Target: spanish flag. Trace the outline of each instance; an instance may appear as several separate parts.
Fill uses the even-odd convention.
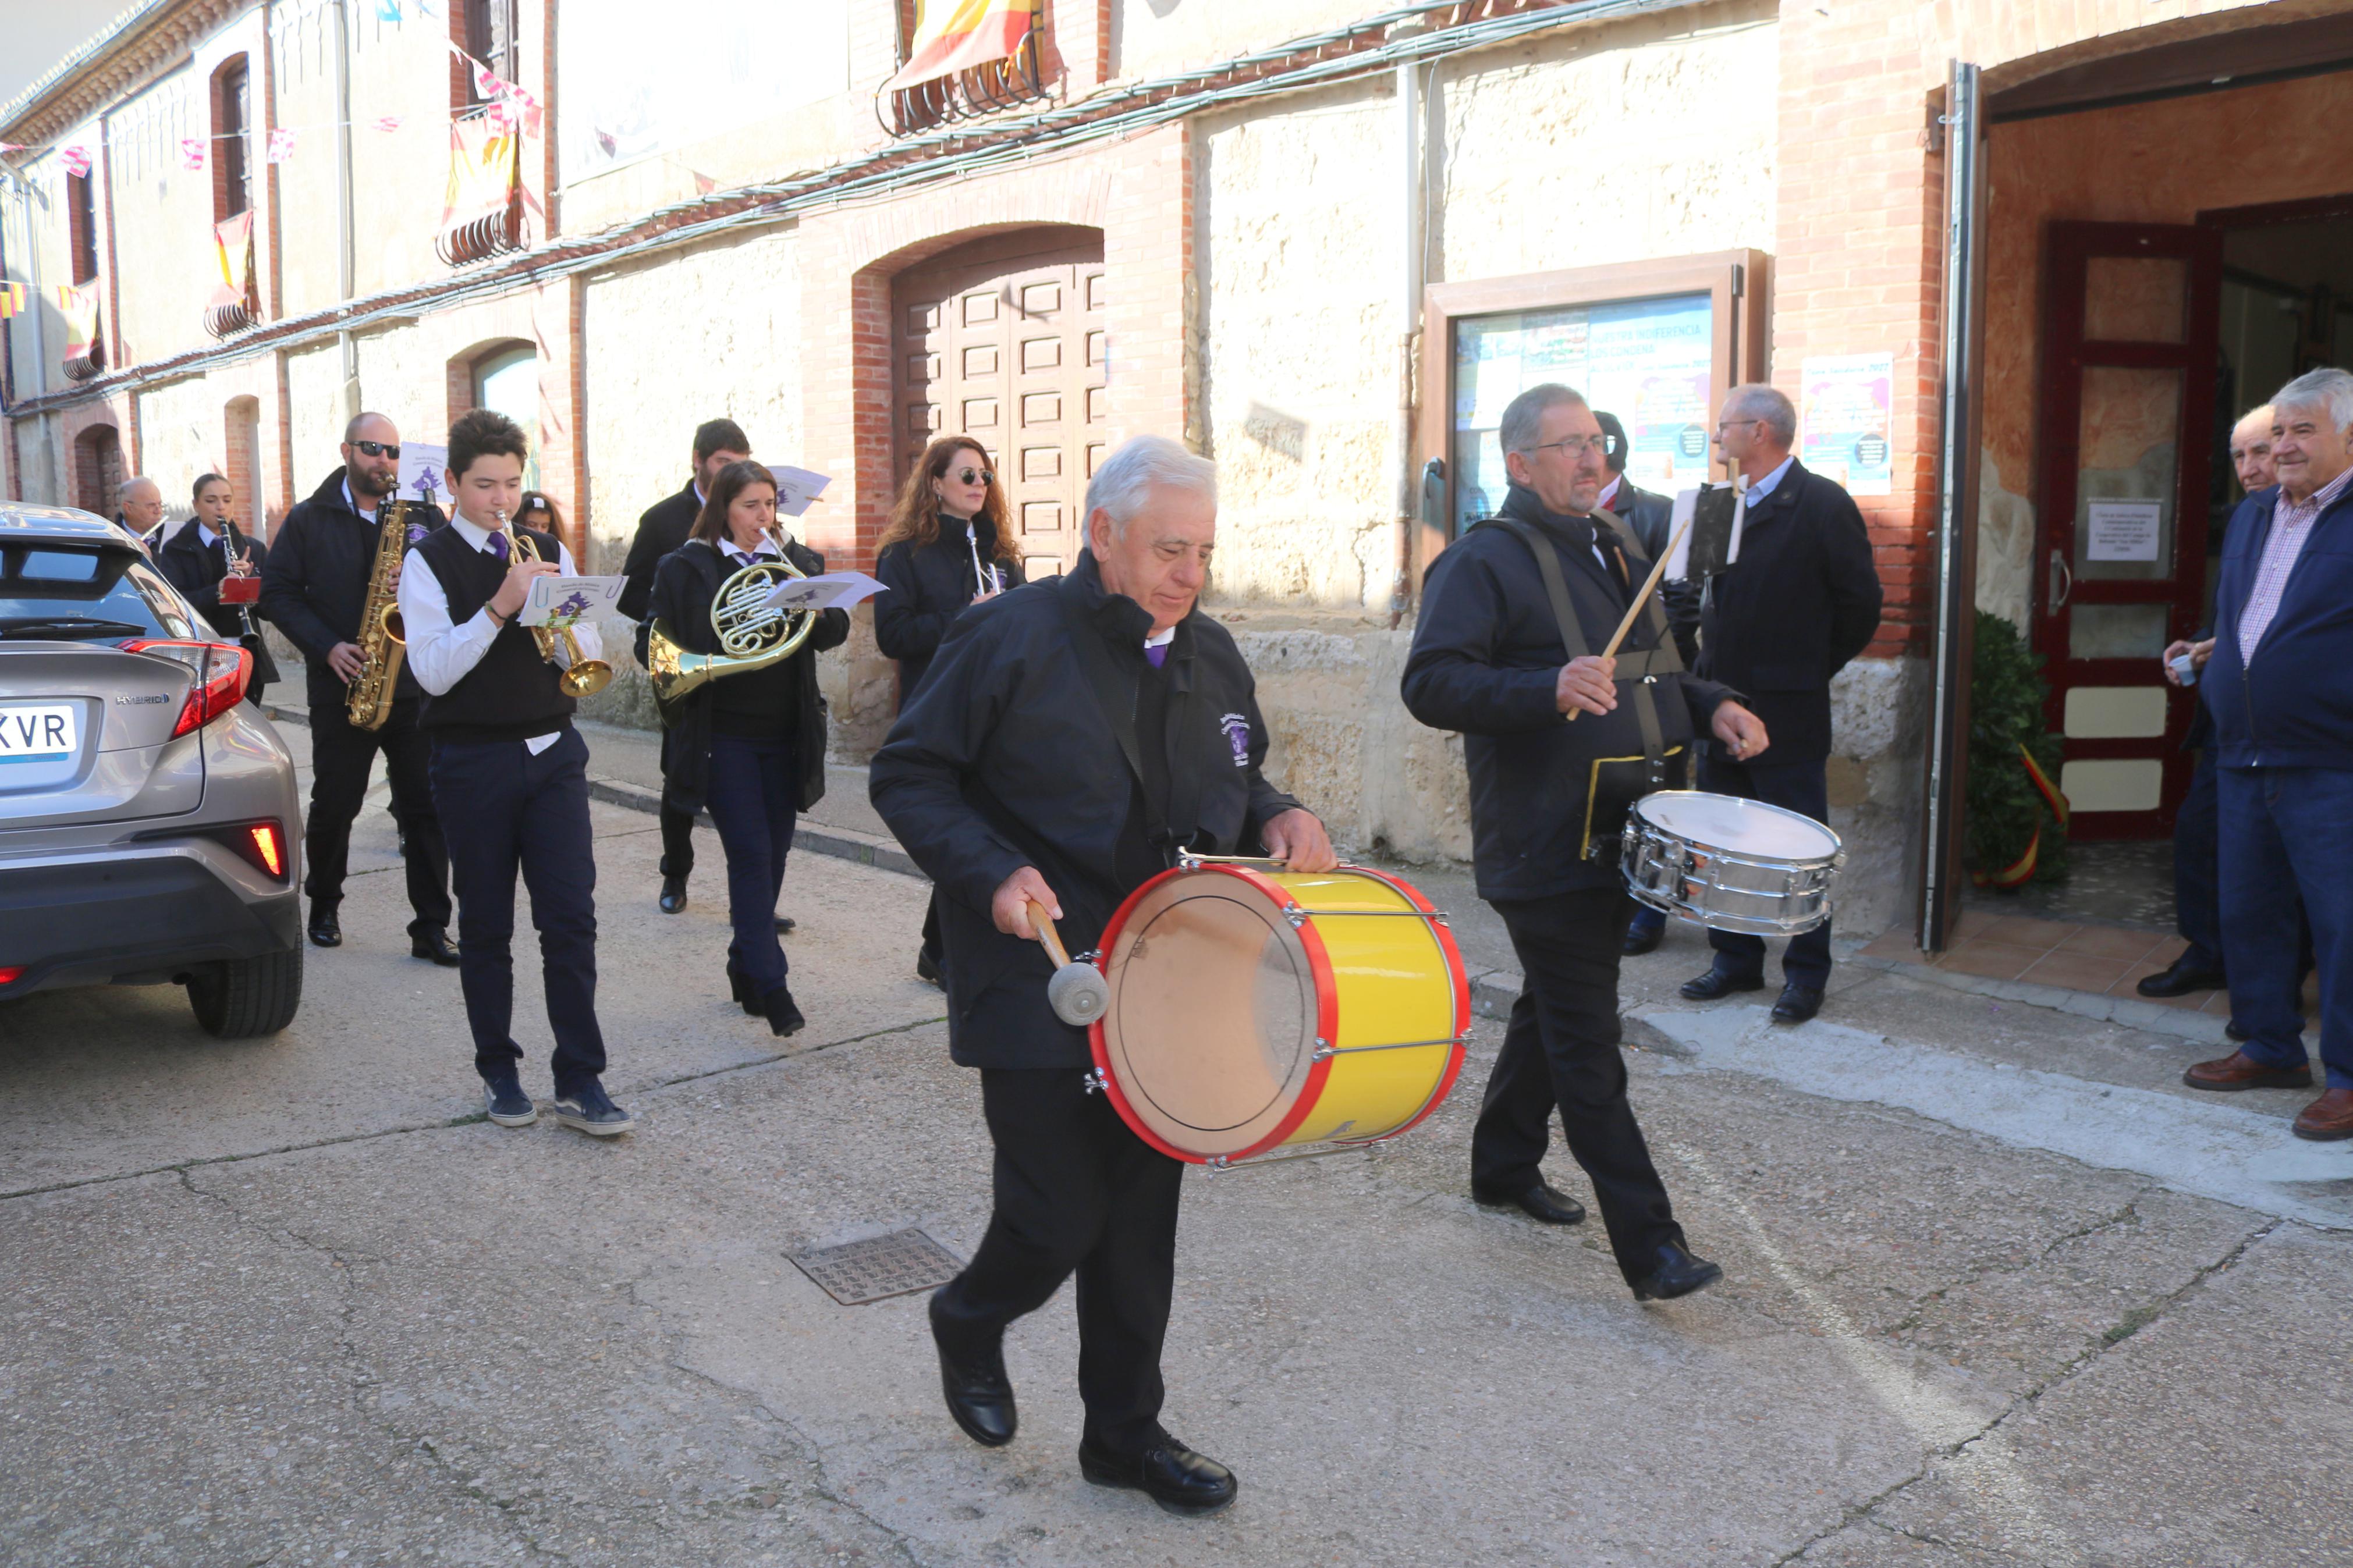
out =
[[[216,306],[242,305],[248,295],[253,251],[252,233],[253,215],[250,209],[216,226],[216,258],[222,285],[212,295],[211,303]]]
[[[0,320],[6,320],[26,311],[29,298],[27,285],[20,281],[0,281]]]
[[[1037,29],[1042,0],[916,0],[914,29],[909,42],[907,63],[881,89],[887,94],[1014,56],[1025,39]]]
[[[58,306],[66,320],[69,339],[63,358],[69,360],[90,357],[98,340],[100,304],[98,285],[94,282],[84,285],[56,285],[55,289]]]

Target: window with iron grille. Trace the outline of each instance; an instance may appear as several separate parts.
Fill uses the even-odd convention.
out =
[[[249,144],[250,109],[249,73],[246,58],[240,56],[216,73],[213,123],[213,142],[216,174],[215,195],[216,221],[225,220],[251,209]]]
[[[1039,50],[1045,18],[1041,0],[986,0],[978,8],[952,0],[897,0],[901,69],[879,94],[878,115],[892,134],[902,135],[1048,98]],[[955,68],[907,79],[919,57],[942,49],[944,24],[955,21],[970,23],[965,37],[974,41],[944,51],[951,59],[973,61]]]
[[[520,46],[520,0],[463,0],[464,36],[461,45],[465,52],[482,63],[495,76],[511,83],[521,79]],[[473,76],[470,67],[463,68],[464,96],[456,100],[456,106],[462,107],[487,101]]]
[[[78,286],[96,279],[99,272],[94,175],[66,176],[66,197],[72,282]]]

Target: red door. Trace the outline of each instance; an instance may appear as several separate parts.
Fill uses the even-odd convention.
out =
[[[2190,636],[2201,620],[2207,564],[2206,518],[2219,349],[2221,231],[2196,226],[2059,222],[2047,234],[2040,447],[2037,645],[2051,685],[2048,723],[2065,738],[2063,785],[2073,809],[2071,835],[2084,839],[2164,837],[2189,781],[2190,759],[2180,750],[2195,696],[2165,684],[2158,656],[2168,641]]]

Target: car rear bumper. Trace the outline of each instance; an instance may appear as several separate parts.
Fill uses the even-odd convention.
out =
[[[198,964],[290,950],[301,942],[299,892],[292,885],[259,893],[247,884],[259,879],[221,861],[230,858],[226,849],[182,843],[93,856],[73,855],[34,862],[0,860],[0,969],[22,968],[17,980],[0,987],[0,998],[67,985],[168,981]]]

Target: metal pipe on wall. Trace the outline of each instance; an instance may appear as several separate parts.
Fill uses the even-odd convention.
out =
[[[1396,68],[1402,174],[1403,260],[1398,349],[1398,404],[1395,436],[1396,487],[1393,511],[1393,576],[1390,589],[1388,624],[1392,630],[1400,626],[1411,601],[1413,534],[1419,517],[1421,489],[1415,438],[1417,419],[1416,374],[1422,303],[1427,205],[1423,153],[1424,111],[1419,62],[1408,59]]]
[[[347,304],[355,296],[354,185],[351,115],[349,0],[333,0],[338,173],[338,271],[340,300]],[[347,325],[337,334],[341,353],[343,422],[354,418],[362,406],[355,338]]]

